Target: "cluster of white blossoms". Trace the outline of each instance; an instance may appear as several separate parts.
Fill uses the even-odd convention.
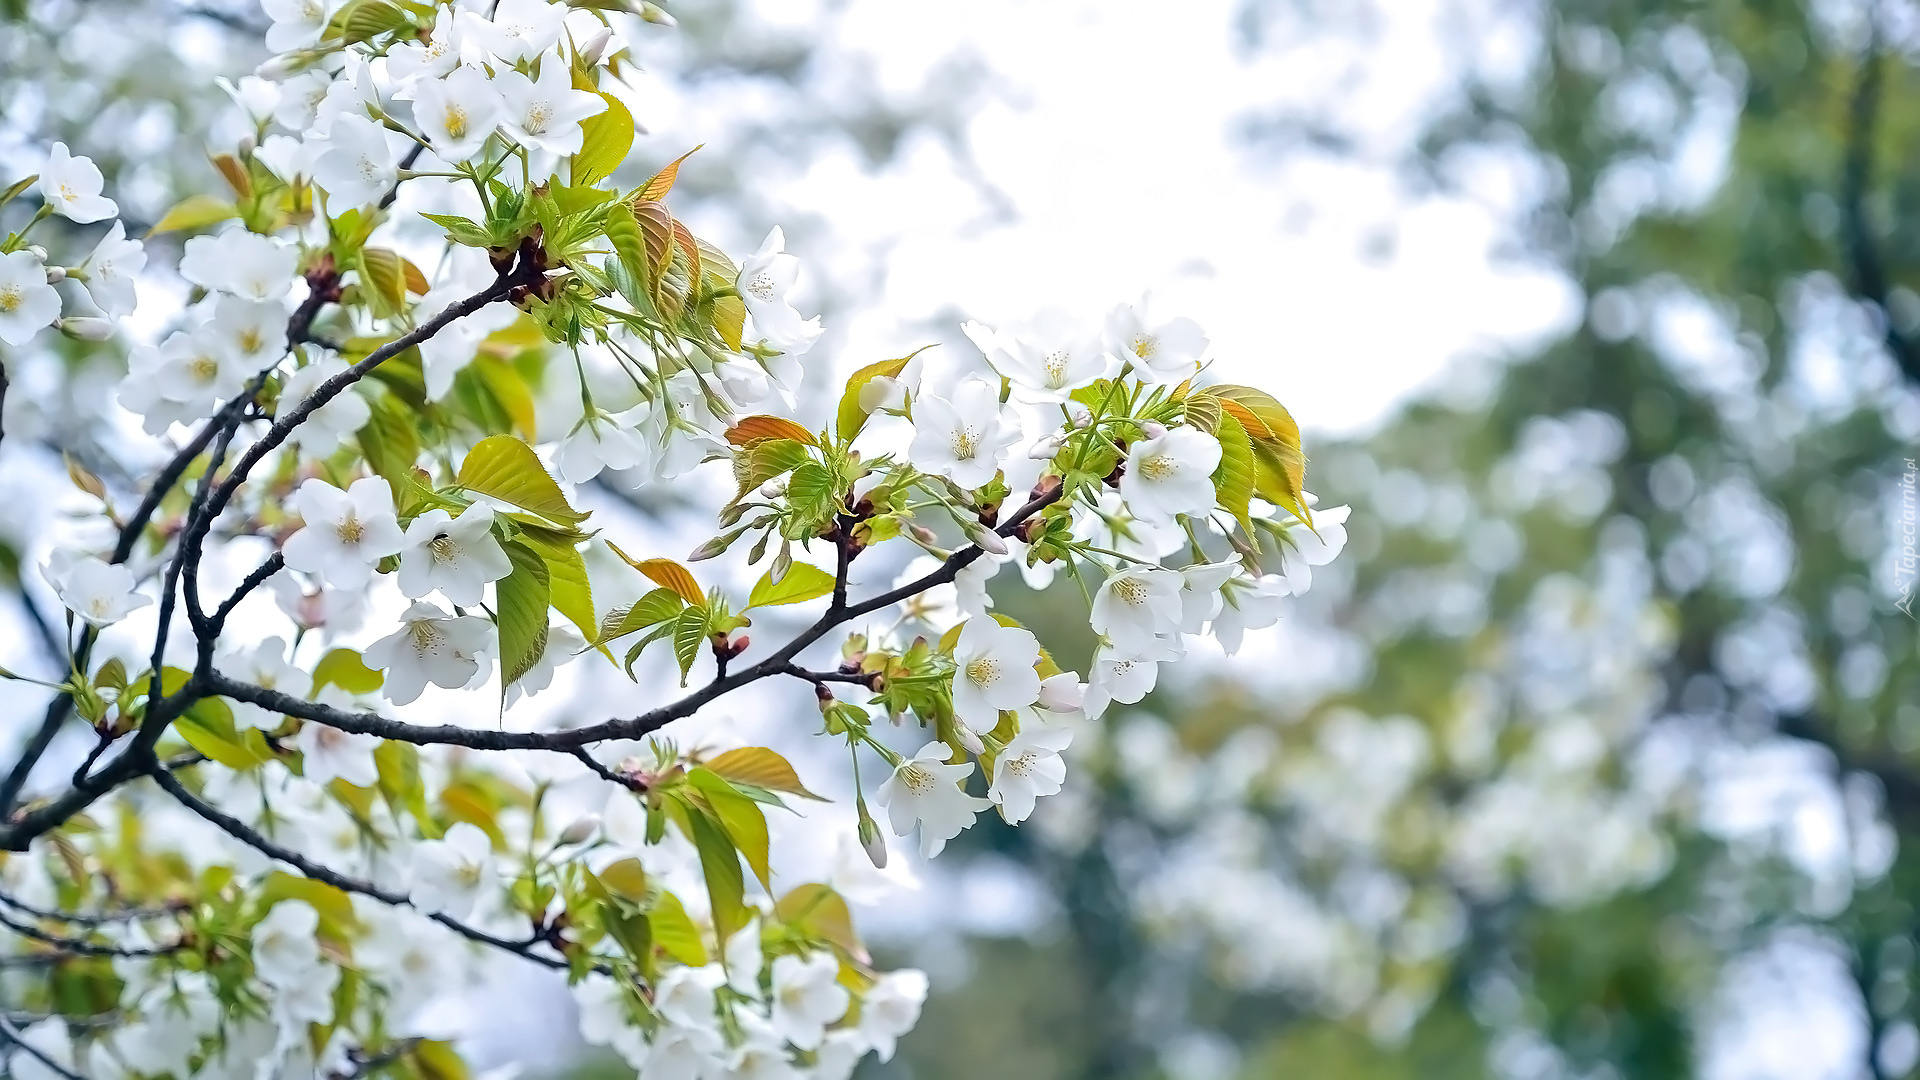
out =
[[[32,740],[0,790],[0,912],[55,974],[22,1008],[47,1012],[9,1068],[82,1068],[91,1077],[458,1075],[461,1067],[432,1010],[482,955],[564,972],[580,1004],[582,1032],[654,1080],[844,1078],[867,1053],[889,1057],[928,993],[920,972],[879,970],[855,933],[843,879],[776,880],[767,808],[803,809],[817,798],[779,752],[712,739],[702,709],[760,679],[812,687],[825,735],[845,740],[856,788],[850,850],[879,868],[889,852],[867,798],[930,859],[988,808],[1017,825],[1067,781],[1063,750],[1114,702],[1135,703],[1203,636],[1230,655],[1343,546],[1345,507],[1314,512],[1294,419],[1267,393],[1206,378],[1207,339],[1193,322],[1122,305],[1097,332],[1057,318],[1017,332],[965,325],[983,355],[936,379],[912,356],[860,366],[828,417],[798,416],[794,393],[823,328],[793,303],[800,268],[779,228],[738,264],[668,209],[682,157],[616,183],[637,132],[617,85],[627,49],[617,31],[671,21],[650,4],[631,17],[598,4],[265,0],[273,59],[229,87],[253,134],[213,162],[230,191],[186,200],[155,231],[188,233],[178,265],[190,302],[153,342],[133,345],[117,401],[178,450],[140,500],[72,466],[117,542],[55,550],[43,570],[72,618],[46,731],[84,720],[97,745],[64,787],[19,797],[48,741]],[[0,339],[19,346],[46,326],[97,339],[91,316],[64,317],[50,281],[79,280],[107,316],[126,315],[145,254],[116,224],[78,267],[49,267],[25,233],[53,212],[83,223],[112,215],[96,170],[58,146],[33,180],[42,208],[0,253]],[[706,575],[588,521],[578,488],[612,468],[639,485],[668,480],[722,530],[686,561],[719,560],[740,544],[753,571]],[[1098,641],[1085,675],[1061,668],[1035,631],[993,611],[989,584],[1007,563],[1080,610]],[[639,688],[611,720],[533,714],[520,704],[568,677],[628,675]],[[816,619],[782,646],[741,633],[770,608],[805,605]],[[917,556],[893,590],[868,596],[857,573],[892,552]],[[650,647],[679,678],[684,697],[640,661]],[[847,829],[821,813],[806,828]]]

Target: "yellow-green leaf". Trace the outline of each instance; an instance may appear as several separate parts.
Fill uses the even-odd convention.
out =
[[[723,826],[704,811],[692,810],[686,815],[692,839],[698,852],[711,903],[714,929],[719,940],[724,941],[746,923],[748,917],[744,905],[744,878],[738,853]]]
[[[897,378],[922,348],[904,357],[870,364],[856,371],[849,379],[838,407],[835,431],[841,440],[852,440],[864,426],[870,411],[861,406],[862,390],[875,378]]]
[[[600,628],[595,642],[602,644],[677,616],[684,606],[684,600],[671,588],[661,587],[651,591],[633,604],[610,611]]]
[[[834,944],[857,958],[865,955],[865,950],[854,931],[851,915],[843,898],[827,885],[811,883],[798,886],[779,899],[775,906],[775,916],[789,926],[800,929],[809,936]]]
[[[639,199],[654,201],[663,200],[675,184],[680,165],[695,152],[702,148],[703,144],[698,145],[670,163],[647,181],[638,194]]]
[[[706,768],[696,767],[688,772],[688,781],[705,797],[708,806],[734,846],[744,858],[763,887],[770,891],[769,838],[764,812],[756,802],[736,789],[725,779]]]
[[[820,801],[825,801],[803,786],[792,765],[776,751],[762,747],[744,747],[720,753],[703,764],[714,773],[731,781]]]
[[[638,902],[646,900],[648,888],[648,878],[639,860],[629,857],[612,863],[598,873],[597,877],[606,888],[612,892]]]
[[[383,685],[383,676],[380,671],[366,667],[359,652],[346,648],[335,648],[326,653],[315,666],[312,673],[312,686],[316,694],[327,685],[336,685],[351,694],[371,694]]]
[[[518,680],[536,665],[544,653],[548,637],[547,609],[550,597],[549,571],[546,561],[529,546],[516,542],[504,546],[513,567],[510,574],[497,583],[497,619],[503,686]]]
[[[457,483],[468,490],[502,500],[558,523],[576,525],[590,516],[569,507],[558,485],[547,472],[532,449],[523,441],[510,435],[495,435],[483,439],[473,447],[461,465]]]
[[[671,589],[690,604],[698,605],[705,603],[705,596],[690,571],[673,560],[664,558],[654,558],[635,560],[609,541],[608,547],[619,557],[658,585]]]
[[[701,935],[678,897],[670,892],[663,892],[648,916],[652,931],[653,941],[671,958],[683,964],[694,967],[705,966],[708,957]]]
[[[233,203],[203,194],[195,194],[172,206],[147,233],[149,237],[168,232],[197,230],[238,216],[238,209]]]
[[[676,658],[679,662],[681,679],[679,685],[684,688],[692,666],[698,657],[700,648],[707,638],[706,630],[707,614],[705,607],[691,606],[681,612],[674,623],[673,639]]]
[[[1256,470],[1251,441],[1244,427],[1229,413],[1221,411],[1213,432],[1222,449],[1221,460],[1212,476],[1218,503],[1238,520],[1248,537],[1255,536],[1249,516],[1249,507],[1256,488]]]
[[[748,608],[787,605],[809,601],[831,594],[836,582],[835,576],[810,564],[796,562],[791,565],[784,577],[776,583],[772,579],[772,570],[766,572],[753,588],[749,598]]]
[[[582,149],[572,157],[571,182],[574,187],[591,186],[611,175],[625,160],[632,147],[636,129],[631,113],[618,98],[595,89],[580,72],[574,74],[575,88],[598,94],[606,103],[606,110],[584,120],[581,125],[583,136]]]

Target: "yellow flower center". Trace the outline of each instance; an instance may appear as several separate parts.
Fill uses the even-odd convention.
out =
[[[1170,455],[1156,454],[1144,458],[1139,465],[1139,471],[1145,478],[1155,481],[1163,481],[1169,479],[1178,472],[1178,463]]]
[[[23,301],[23,291],[18,286],[12,285],[0,286],[0,314],[12,314],[19,309]]]
[[[1130,341],[1130,349],[1135,356],[1142,360],[1149,360],[1158,350],[1157,337],[1143,332],[1134,334]]]
[[[1066,350],[1054,350],[1046,354],[1043,360],[1043,364],[1047,377],[1049,386],[1056,389],[1065,381],[1065,377],[1071,357]]]
[[[238,341],[243,352],[250,353],[258,351],[263,343],[263,335],[257,327],[249,327],[242,330],[239,335]]]
[[[336,527],[337,536],[343,543],[351,545],[360,543],[365,533],[365,528],[354,513],[350,512]]]
[[[972,460],[976,455],[981,434],[978,428],[971,426],[955,428],[950,437],[951,450],[955,459],[964,461]]]
[[[536,102],[529,108],[526,119],[525,128],[529,134],[540,134],[545,132],[552,116],[552,106],[546,102]]]
[[[431,556],[436,563],[443,564],[454,562],[459,553],[459,545],[444,533],[434,537],[427,545]]]
[[[411,623],[409,627],[409,635],[417,653],[424,655],[434,650],[442,639],[442,633],[432,621],[422,620]]]
[[[79,195],[68,183],[60,183],[58,192],[59,196],[62,201],[70,203],[78,199]]]
[[[932,791],[937,782],[933,774],[918,763],[909,763],[900,768],[899,775],[902,782],[915,797],[923,797]]]
[[[467,131],[468,121],[467,113],[463,106],[450,102],[446,107],[443,121],[443,125],[450,139],[458,140],[464,137]]]
[[[1036,762],[1036,755],[1034,751],[1028,750],[1013,758],[1002,762],[1001,767],[1015,776],[1023,778],[1029,776]]]
[[[771,301],[775,293],[775,284],[771,276],[763,271],[753,276],[747,284],[748,291],[761,301]]]
[[[988,657],[977,657],[967,663],[965,670],[968,679],[978,686],[988,686],[998,681],[1001,674],[1001,665],[998,660]]]
[[[219,372],[219,364],[216,359],[206,356],[198,356],[188,363],[188,371],[195,380],[203,384],[212,382],[217,376]]]
[[[1138,577],[1125,577],[1117,580],[1114,586],[1114,593],[1130,606],[1137,607],[1145,603],[1149,593],[1147,583]]]

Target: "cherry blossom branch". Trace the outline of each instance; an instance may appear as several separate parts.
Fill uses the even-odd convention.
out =
[[[45,1068],[65,1080],[87,1080],[82,1075],[62,1065],[49,1055],[28,1043],[10,1018],[0,1015],[0,1036],[4,1037],[5,1043],[28,1055]]]
[[[234,608],[248,595],[279,571],[285,565],[282,552],[276,551],[253,570],[229,596],[218,605],[209,622],[205,637],[216,641],[224,631],[226,621]]]
[[[190,687],[211,696],[226,697],[353,733],[423,745],[448,744],[479,750],[534,750],[566,752],[598,742],[641,738],[676,720],[690,716],[719,697],[768,676],[801,672],[792,662],[805,649],[838,626],[955,580],[958,573],[985,553],[975,545],[953,553],[939,568],[912,582],[851,605],[830,610],[770,656],[749,667],[719,677],[677,701],[636,716],[558,732],[518,732],[453,725],[418,725],[368,713],[351,713],[230,678],[212,669],[197,675]],[[1021,524],[1060,498],[1064,489],[1057,483],[1043,489],[995,530],[1002,536],[1010,536]]]
[[[410,897],[339,873],[265,837],[256,830],[198,798],[165,769],[154,769],[150,773],[153,780],[184,807],[246,845],[275,860],[291,866],[307,877],[347,892],[363,895],[391,906],[413,907]],[[434,913],[427,916],[433,921],[473,941],[508,952],[527,960],[557,970],[568,969],[568,961],[532,952],[532,947],[545,941],[545,935],[522,941],[514,941],[486,933],[441,913]]]
[[[184,943],[178,942],[162,946],[146,947],[101,945],[41,930],[29,924],[16,921],[8,915],[0,914],[0,925],[18,935],[74,955],[101,957],[148,957],[166,955],[184,948]]]
[[[26,903],[4,892],[0,892],[0,904],[12,908],[30,916],[86,926],[110,925],[114,923],[177,916],[183,908],[176,906],[164,906],[140,908],[130,908],[118,911],[93,913],[80,913],[41,908]]]

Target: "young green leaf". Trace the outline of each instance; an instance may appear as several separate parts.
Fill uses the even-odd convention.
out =
[[[673,640],[676,658],[680,667],[680,686],[684,688],[687,684],[687,678],[703,644],[707,638],[706,630],[708,613],[704,606],[690,606],[679,614],[673,625]]]
[[[770,891],[769,838],[764,812],[752,799],[738,791],[725,779],[705,768],[696,767],[688,772],[689,783],[705,797],[710,809],[763,887]]]
[[[577,525],[590,515],[570,508],[558,485],[547,472],[532,449],[524,441],[509,435],[495,435],[481,440],[470,451],[460,467],[457,483],[468,490],[499,499],[561,524]]]
[[[497,617],[503,687],[519,679],[535,666],[545,651],[548,635],[547,610],[550,599],[550,576],[547,564],[540,554],[525,544],[514,542],[504,546],[513,567],[511,573],[497,583]]]
[[[825,801],[802,785],[793,766],[777,752],[763,747],[743,747],[721,753],[704,763],[708,770],[737,784],[745,784],[819,801]]]
[[[773,581],[771,570],[763,575],[750,594],[748,608],[787,605],[809,601],[832,593],[836,582],[833,575],[810,564],[796,562],[792,564],[783,578],[777,583]]]
[[[618,98],[598,91],[576,71],[575,88],[599,94],[606,103],[607,109],[582,121],[583,142],[581,150],[572,157],[571,184],[576,187],[593,185],[611,175],[625,160],[632,147],[636,130],[632,114]]]

